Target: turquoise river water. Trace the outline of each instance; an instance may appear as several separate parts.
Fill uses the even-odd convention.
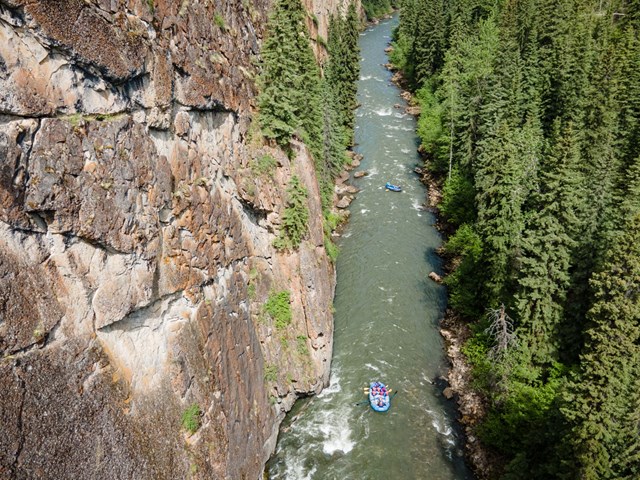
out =
[[[384,52],[397,21],[397,16],[365,30],[360,36],[361,62],[356,129],[356,152],[364,155],[360,169],[370,174],[353,182],[361,191],[350,207],[351,219],[339,242],[340,252],[337,263],[334,347],[330,386],[316,397],[298,402],[283,424],[276,451],[267,468],[270,479],[427,480],[472,478],[463,461],[455,426],[453,406],[443,398],[439,388],[430,383],[447,370],[438,324],[446,304],[446,290],[428,279],[430,271],[440,271],[440,261],[435,252],[441,242],[432,214],[422,208],[427,192],[412,169],[419,163],[414,118],[404,112],[405,104],[397,87],[391,84],[391,74],[383,65],[388,61]],[[374,412],[368,405],[355,405],[366,398],[362,389],[373,380],[380,380],[398,392],[389,411],[383,414]],[[386,181],[403,186],[402,193],[387,192],[384,187]]]

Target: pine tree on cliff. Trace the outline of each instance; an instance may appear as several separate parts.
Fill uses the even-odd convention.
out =
[[[351,2],[348,8],[343,31],[345,51],[347,67],[347,78],[348,84],[344,86],[348,89],[349,95],[349,114],[345,124],[349,131],[351,136],[349,144],[352,144],[353,129],[355,122],[355,115],[354,111],[357,106],[357,84],[360,74],[360,49],[359,45],[360,21],[355,2]]]
[[[592,325],[587,332],[587,341],[582,359],[580,379],[571,384],[566,395],[563,412],[573,426],[571,433],[566,440],[573,448],[576,464],[571,466],[574,476],[585,480],[608,479],[631,479],[640,476],[640,322],[640,215],[636,215],[627,224],[622,234],[615,238],[600,271],[593,276],[591,283],[595,301],[587,316]]]
[[[351,99],[350,100],[351,93],[349,88],[347,88],[348,68],[346,63],[347,59],[347,48],[345,40],[345,35],[346,25],[344,19],[339,15],[332,15],[329,22],[328,37],[328,48],[329,58],[325,70],[325,77],[332,96],[335,100],[335,107],[337,114],[336,120],[341,126],[343,130],[342,135],[342,142],[346,147],[350,142],[349,140],[353,134],[349,132],[350,119],[353,115],[353,111],[350,109]]]
[[[328,50],[330,57],[325,71],[327,79],[336,99],[335,107],[339,113],[338,120],[344,128],[344,147],[350,146],[353,142],[353,131],[355,119],[354,110],[356,106],[357,82],[359,75],[359,64],[360,52],[358,42],[359,22],[353,2],[349,7],[347,16],[344,20],[341,16],[332,16],[329,25],[329,33]]]
[[[331,206],[333,191],[333,180],[340,172],[346,162],[344,129],[340,119],[340,110],[337,105],[338,101],[335,96],[334,91],[325,78],[321,81],[322,93],[323,137],[322,154],[322,158],[317,159],[316,162],[321,161],[323,165],[317,165],[316,169],[318,173],[323,209],[328,210]]]
[[[264,135],[286,148],[294,134],[299,134],[309,146],[314,155],[318,155],[322,148],[322,117],[320,103],[321,96],[320,87],[319,69],[309,42],[309,37],[305,22],[304,10],[299,0],[279,0],[272,13],[267,28],[267,36],[262,48],[263,70],[260,79],[261,91],[258,98],[260,110],[260,123]]]

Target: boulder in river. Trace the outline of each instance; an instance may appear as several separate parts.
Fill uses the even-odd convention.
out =
[[[354,175],[355,178],[360,178],[365,176],[369,174],[368,173],[367,171],[358,171],[360,172],[356,172]]]
[[[346,196],[339,200],[339,201],[336,205],[336,207],[340,209],[344,209],[348,207],[354,198],[350,197],[351,196]]]
[[[442,277],[436,273],[434,272],[432,272],[428,275],[430,279],[431,279],[437,283],[441,283],[442,281]]]

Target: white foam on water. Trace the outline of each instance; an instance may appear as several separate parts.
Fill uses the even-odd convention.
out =
[[[340,377],[337,372],[333,372],[330,379],[330,383],[327,388],[323,389],[321,393],[317,395],[317,398],[323,398],[334,394],[342,390],[340,382]]]
[[[452,430],[450,426],[449,426],[441,420],[437,418],[433,418],[432,425],[440,435],[448,436],[452,434]]]
[[[405,154],[411,153],[410,152],[410,150],[406,148],[402,148],[400,151]]]
[[[365,76],[361,76],[360,79],[361,81],[365,81],[368,80],[372,78],[372,75],[369,75]]]
[[[405,328],[399,325],[394,323],[393,326],[399,330],[405,333],[408,333],[408,330]]]
[[[441,418],[440,415],[435,414],[433,411],[429,410],[427,412],[431,415],[432,419],[432,425],[436,430],[439,434],[445,437],[445,441],[448,445],[453,446],[455,445],[455,440],[452,427],[448,424],[446,419]]]
[[[413,209],[420,212],[420,210],[421,212],[424,208],[421,202],[417,199],[413,199],[412,204]]]
[[[408,115],[407,114],[396,112],[394,115],[395,118],[404,118]]]
[[[365,209],[361,209],[360,213],[363,215],[365,215],[371,210]]]
[[[380,374],[382,373],[380,369],[380,368],[377,367],[369,363],[366,363],[365,366],[370,369],[376,372],[376,373]]]
[[[308,472],[305,475],[304,470],[304,456],[296,456],[287,458],[286,467],[283,478],[287,479],[306,480],[311,480],[316,472],[318,467],[315,466]]]
[[[323,444],[323,452],[330,455],[338,451],[345,453],[349,453],[353,449],[355,442],[351,440],[351,431],[348,425],[344,420],[347,416],[346,412],[342,411],[336,411],[319,429],[325,437]]]
[[[380,116],[389,116],[393,113],[391,108],[382,108],[377,110],[376,109],[375,113]]]

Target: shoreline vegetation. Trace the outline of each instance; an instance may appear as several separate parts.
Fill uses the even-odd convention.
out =
[[[445,343],[445,353],[449,363],[447,375],[441,378],[442,382],[431,382],[442,387],[445,398],[456,403],[457,417],[463,433],[462,440],[465,460],[479,480],[488,480],[497,478],[499,470],[495,466],[504,464],[504,460],[479,441],[475,428],[487,414],[487,399],[478,391],[473,388],[472,366],[463,352],[463,346],[472,336],[472,332],[467,322],[451,308],[447,307],[440,322],[440,333]],[[444,176],[434,174],[429,167],[429,158],[418,148],[423,164],[415,167],[415,172],[428,190],[424,207],[436,216],[435,228],[442,234],[444,243],[454,230],[452,225],[448,224],[440,213],[439,209],[443,194]],[[407,103],[405,112],[416,117],[420,115],[421,111],[418,100],[410,91],[402,73],[393,63],[388,63],[384,66],[393,73],[392,81],[401,91],[401,95]],[[446,276],[452,272],[460,261],[459,257],[447,254],[441,247],[438,252],[443,261],[443,270]],[[385,50],[389,55],[393,49],[391,41]]]

